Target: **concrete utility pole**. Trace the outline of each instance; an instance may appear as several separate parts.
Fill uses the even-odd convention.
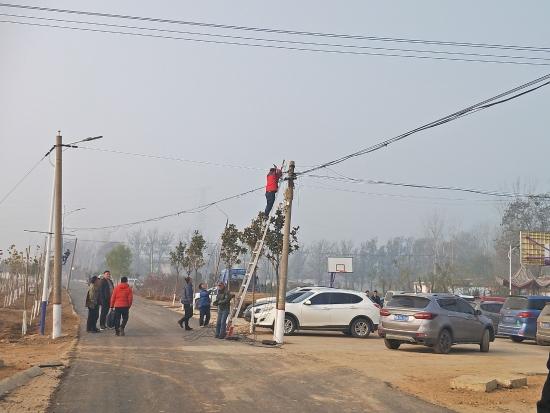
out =
[[[288,264],[290,241],[291,217],[294,187],[295,173],[294,175],[295,161],[290,161],[288,173],[288,186],[285,192],[285,206],[284,210],[285,214],[283,241],[283,247],[279,272],[277,303],[277,307],[273,340],[278,344],[282,344],[284,340],[285,311]]]
[[[51,198],[49,223],[48,226],[48,231],[45,244],[44,271],[42,294],[42,299],[40,307],[40,334],[45,335],[46,314],[49,295],[49,284],[50,272],[51,244],[54,220],[55,202],[55,186],[56,178],[54,172],[54,177],[52,185]]]
[[[55,150],[56,154],[55,167],[55,210],[54,217],[55,227],[54,231],[55,237],[54,267],[53,292],[53,297],[52,301],[53,307],[53,317],[52,340],[61,336],[62,327],[62,236],[62,219],[63,221],[62,211],[62,137],[59,131],[56,140],[56,145]]]

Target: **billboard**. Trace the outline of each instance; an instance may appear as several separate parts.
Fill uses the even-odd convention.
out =
[[[520,260],[522,265],[533,265],[546,266],[550,265],[550,233],[546,232],[520,231]]]

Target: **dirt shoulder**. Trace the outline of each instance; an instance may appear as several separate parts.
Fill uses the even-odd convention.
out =
[[[0,309],[0,317],[2,321],[2,328],[0,332],[0,359],[4,361],[4,366],[0,368],[0,380],[39,364],[54,361],[60,361],[67,365],[69,360],[70,354],[76,344],[78,335],[80,319],[74,312],[67,293],[63,290],[62,313],[63,326],[62,330],[64,335],[60,338],[55,340],[51,340],[51,318],[52,310],[50,305],[47,312],[46,331],[48,335],[42,336],[38,334],[37,320],[34,321],[25,337],[21,337],[21,322],[22,318],[20,310]],[[42,412],[46,410],[51,396],[58,384],[63,373],[63,368],[46,368],[43,375],[38,377],[6,396],[0,400],[0,412],[19,412],[23,411]]]

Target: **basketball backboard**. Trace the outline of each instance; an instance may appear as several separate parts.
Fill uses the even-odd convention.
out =
[[[328,257],[328,273],[353,273],[353,258],[349,257]]]

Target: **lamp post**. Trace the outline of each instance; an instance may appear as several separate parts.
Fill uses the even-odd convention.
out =
[[[509,260],[509,295],[512,295],[512,251],[518,248],[516,247],[512,247],[511,243],[509,246],[508,258]]]

